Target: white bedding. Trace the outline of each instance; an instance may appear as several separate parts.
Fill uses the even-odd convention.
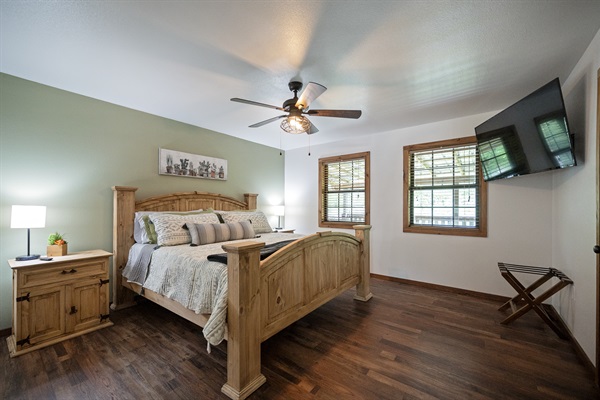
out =
[[[224,339],[226,319],[227,297],[227,266],[221,263],[209,261],[205,258],[210,254],[224,253],[222,246],[228,242],[222,242],[193,247],[189,245],[169,246],[161,247],[153,252],[148,274],[143,287],[172,299],[198,314],[211,314],[202,333],[210,345],[218,345]],[[302,237],[302,235],[285,233],[262,233],[259,238],[245,240],[252,240],[269,244]],[[136,254],[135,250],[130,253],[130,263],[132,254]]]

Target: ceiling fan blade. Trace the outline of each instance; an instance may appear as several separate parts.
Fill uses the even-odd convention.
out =
[[[275,121],[279,119],[287,117],[287,115],[281,115],[276,117],[275,117],[262,121],[249,126],[249,127],[254,128],[262,126]]]
[[[313,125],[311,121],[311,125],[309,129],[306,133],[310,135],[311,134],[317,133],[319,131],[314,124]]]
[[[323,93],[328,89],[324,86],[313,82],[309,82],[306,86],[304,90],[296,103],[296,107],[300,109],[307,109],[311,103]]]
[[[313,116],[325,117],[329,117],[348,118],[357,119],[361,116],[362,112],[361,110],[310,110],[304,113]]]
[[[243,99],[239,98],[232,98],[229,100],[236,102],[253,105],[269,108],[276,109],[276,110],[285,111],[282,107],[270,105],[268,104]]]

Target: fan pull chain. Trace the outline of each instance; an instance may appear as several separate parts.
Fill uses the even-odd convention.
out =
[[[310,135],[308,135],[307,134],[309,143],[308,150],[308,156],[311,156],[310,147]]]
[[[280,136],[280,146],[279,144],[280,150],[280,156],[282,156],[282,134],[281,130],[279,130]]]

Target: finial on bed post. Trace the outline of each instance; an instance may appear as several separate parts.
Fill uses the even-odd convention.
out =
[[[244,399],[264,383],[266,379],[261,372],[261,346],[262,334],[261,330],[260,261],[260,250],[266,244],[261,242],[245,241],[221,246],[227,253],[228,292],[227,317],[228,330],[227,349],[227,381],[221,389],[224,394],[233,399]]]
[[[356,287],[356,293],[354,297],[355,300],[366,301],[370,300],[373,296],[370,290],[370,233],[371,225],[356,225],[352,227],[355,229],[355,235],[362,243],[362,252],[360,260],[360,273],[359,271],[360,281]]]

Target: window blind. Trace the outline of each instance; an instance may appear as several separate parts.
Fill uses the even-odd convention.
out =
[[[479,162],[476,144],[463,145],[424,150],[410,151],[409,202],[410,225],[458,228],[478,228],[480,215],[479,208],[480,191],[479,182]]]
[[[365,223],[366,207],[366,165],[365,158],[354,159],[323,163],[323,167],[322,188],[323,220],[329,222],[340,222]]]

